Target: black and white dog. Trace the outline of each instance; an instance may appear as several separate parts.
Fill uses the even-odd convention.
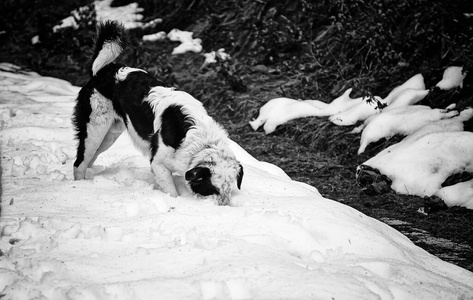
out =
[[[126,35],[123,27],[117,22],[108,21],[99,25],[91,68],[91,78],[79,92],[73,115],[73,121],[78,141],[76,161],[74,163],[74,180],[85,179],[86,169],[93,164],[99,154],[108,149],[126,129],[137,148],[149,157],[152,171],[160,190],[174,197],[179,196],[172,176],[184,177],[192,193],[204,196],[216,195],[219,205],[229,205],[231,193],[235,186],[240,188],[244,170],[229,147],[227,132],[208,115],[202,103],[187,93],[163,86],[161,82],[141,69],[127,67],[114,61],[123,50]]]

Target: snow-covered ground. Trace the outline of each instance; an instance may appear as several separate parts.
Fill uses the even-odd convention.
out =
[[[0,291],[4,299],[324,299],[471,299],[473,295],[473,273],[438,259],[416,246],[400,233],[384,224],[340,203],[321,197],[316,188],[291,180],[276,166],[258,161],[237,145],[232,145],[246,170],[241,190],[235,192],[231,206],[217,206],[213,201],[194,198],[181,187],[182,197],[172,198],[153,188],[153,180],[147,160],[136,151],[125,134],[98,159],[86,181],[72,181],[72,174],[75,146],[70,118],[77,88],[66,82],[29,73],[25,74],[0,72],[1,159],[2,173]]]

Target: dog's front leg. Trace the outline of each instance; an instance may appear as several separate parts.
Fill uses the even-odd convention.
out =
[[[162,192],[170,194],[173,197],[177,197],[178,195],[172,176],[171,172],[164,164],[158,163],[153,161],[151,164],[151,167],[155,177],[155,179],[159,188]]]

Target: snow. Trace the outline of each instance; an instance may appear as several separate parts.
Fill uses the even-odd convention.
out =
[[[261,107],[258,117],[254,120],[250,121],[250,124],[255,131],[262,125],[266,134],[273,133],[276,127],[294,119],[305,117],[328,117],[331,122],[340,126],[349,126],[365,120],[366,123],[353,132],[359,132],[368,124],[372,117],[382,112],[377,102],[390,108],[402,107],[414,104],[420,101],[427,95],[429,91],[425,89],[424,79],[421,74],[417,74],[399,86],[395,87],[384,100],[378,96],[374,96],[374,100],[367,97],[354,99],[349,96],[353,88],[347,89],[344,93],[329,103],[326,103],[319,100],[296,100],[288,98],[277,98],[269,100],[266,104]]]
[[[310,100],[302,101],[284,97],[280,98],[276,98],[269,101],[262,107],[260,109],[258,118],[249,122],[249,123],[255,132],[260,126],[264,125],[263,127],[266,134],[269,134],[275,131],[278,126],[296,118],[301,118],[315,115],[322,110],[312,104]]]
[[[188,31],[184,31],[177,29],[172,29],[166,36],[172,41],[177,41],[181,43],[180,45],[173,49],[172,53],[173,55],[180,54],[191,51],[192,52],[198,53],[202,51],[202,40],[197,38],[198,39],[193,39],[193,32]]]
[[[371,119],[364,129],[361,135],[360,146],[358,151],[358,155],[364,152],[367,146],[371,143],[376,142],[383,138],[389,138],[394,136],[397,134],[406,136],[415,132],[419,129],[428,124],[442,119],[449,118],[458,115],[458,111],[451,111],[444,109],[433,109],[427,106],[419,105],[407,106],[390,109],[385,110]],[[473,110],[469,109],[466,113],[468,117],[473,117]]]
[[[384,99],[388,106],[390,104],[394,101],[394,99],[398,98],[403,91],[408,89],[417,90],[425,90],[425,86],[424,79],[422,75],[423,74],[416,74],[407,80],[402,84],[394,88]]]
[[[74,89],[67,82],[30,73],[15,74],[0,72],[0,92],[2,173],[1,232],[0,289],[3,299],[155,299],[157,294],[163,299],[467,299],[473,295],[473,273],[439,259],[416,246],[396,230],[349,207],[321,196],[315,188],[292,180],[278,167],[257,160],[236,144],[232,147],[246,169],[241,191],[235,191],[231,206],[217,206],[212,200],[193,197],[181,186],[181,196],[173,198],[156,190],[147,160],[134,148],[126,135],[121,136],[115,145],[97,159],[86,180],[73,182],[72,174],[75,146],[70,118],[75,97]]]
[[[93,2],[94,7],[96,14],[96,21],[98,22],[108,20],[114,20],[122,23],[124,27],[129,29],[141,27],[147,26],[141,22],[144,15],[140,14],[144,9],[139,7],[136,2],[122,6],[114,7],[111,6],[113,0],[98,0]],[[80,14],[88,9],[86,5],[71,12],[71,16],[66,17],[65,19],[61,20],[59,24],[53,27],[53,32],[56,32],[61,29],[69,27],[76,29],[79,27],[77,21],[81,18]]]
[[[208,53],[204,53],[203,55],[205,58],[205,60],[202,66],[203,68],[211,64],[213,64],[217,63],[217,58],[219,62],[220,61],[226,61],[231,59],[231,57],[230,55],[226,53],[224,48],[221,48],[216,51],[212,51]]]
[[[356,124],[359,121],[363,121],[370,117],[381,112],[378,102],[382,104],[385,104],[380,97],[375,96],[375,101],[371,100],[368,98],[364,98],[357,104],[347,109],[340,112],[329,117],[329,120],[333,123],[340,126],[348,126]]]
[[[473,108],[467,108],[460,112],[455,110],[455,104],[442,110],[416,104],[428,95],[433,88],[427,90],[422,74],[416,74],[392,90],[384,99],[374,95],[375,102],[365,98],[350,98],[351,88],[329,103],[316,100],[298,100],[287,98],[279,98],[271,99],[260,108],[258,117],[248,122],[255,131],[262,126],[266,134],[274,132],[277,127],[293,119],[307,117],[328,117],[331,122],[340,126],[353,125],[360,121],[365,122],[352,130],[353,135],[361,132],[360,144],[358,154],[365,152],[367,146],[384,138],[388,139],[396,135],[408,136],[401,143],[391,146],[364,163],[378,170],[393,181],[391,188],[398,193],[422,196],[439,196],[449,206],[462,206],[473,209],[472,185],[470,181],[449,187],[442,187],[442,183],[451,175],[464,172],[471,172],[470,162],[473,158],[469,154],[473,153],[473,146],[469,141],[471,134],[463,132],[463,123],[473,117]],[[461,88],[466,75],[461,67],[452,66],[445,69],[442,80],[438,82],[434,88],[446,90],[454,88]],[[456,147],[448,145],[447,140],[452,142]],[[379,104],[387,106],[380,109]],[[433,135],[423,137],[428,133]]]
[[[462,88],[463,86],[463,81],[466,76],[466,73],[463,73],[463,67],[453,66],[446,68],[443,74],[442,80],[437,83],[436,86],[437,87],[443,90],[449,90],[458,87]]]
[[[158,32],[153,34],[144,35],[141,40],[151,42],[164,40],[167,38],[172,41],[177,41],[181,43],[173,49],[172,54],[175,55],[182,54],[187,52],[191,52],[200,53],[202,50],[202,40],[198,38],[194,39],[193,36],[193,32],[188,31],[184,31],[174,28],[167,34],[163,31]],[[215,52],[203,55],[207,57],[206,58],[206,63],[208,59],[207,56],[213,56],[213,63],[215,60]]]
[[[454,185],[444,187],[436,191],[434,195],[435,195],[444,200],[445,204],[449,206],[461,206],[465,207],[469,209],[473,209],[473,180],[468,180],[470,181],[461,182]]]
[[[391,188],[398,193],[411,195],[426,196],[436,195],[440,197],[450,206],[457,205],[473,208],[473,198],[468,197],[470,188],[466,182],[450,188],[442,188],[442,183],[451,175],[464,172],[473,173],[473,167],[470,163],[473,159],[473,133],[462,131],[463,124],[459,118],[457,123],[447,119],[425,126],[399,143],[385,149],[363,164],[377,169],[392,180]],[[471,115],[471,109],[467,113]],[[447,123],[442,124],[443,121],[447,121]]]
[[[165,39],[167,35],[164,31],[161,31],[153,34],[143,35],[142,39],[144,40],[142,41],[147,41],[151,42],[163,40]]]
[[[93,3],[96,14],[96,21],[100,22],[108,20],[113,20],[122,24],[126,29],[141,28],[152,28],[157,24],[162,22],[162,19],[158,18],[145,23],[142,22],[143,16],[141,13],[145,10],[137,5],[139,4],[135,2],[123,6],[113,7],[111,5],[113,0],[96,0]],[[179,41],[181,44],[174,48],[172,54],[176,55],[191,52],[200,53],[202,50],[202,40],[198,38],[193,38],[193,32],[178,30],[180,29],[173,29],[168,33],[161,31],[151,34],[143,35],[142,40],[148,42],[160,41],[168,38],[172,41]],[[59,24],[53,27],[53,33],[65,28],[72,27],[76,29],[80,28],[77,22],[81,19],[81,13],[87,12],[88,7],[84,6],[72,11],[71,15],[60,21]],[[205,62],[206,64],[215,62],[215,56],[218,55],[223,60],[228,59],[229,55],[225,53],[223,49],[219,49],[217,52],[213,51],[204,55],[206,58]],[[32,37],[32,45],[40,42],[38,36]]]

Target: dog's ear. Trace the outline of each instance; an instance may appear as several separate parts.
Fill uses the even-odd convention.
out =
[[[243,168],[244,167],[240,164],[239,163],[240,168],[238,173],[237,176],[237,185],[238,189],[241,189],[241,185],[244,173]]]
[[[196,167],[192,169],[187,171],[185,174],[185,179],[188,181],[200,181],[204,179],[205,178],[209,178],[211,175],[210,169],[205,167]]]
[[[187,171],[185,175],[185,178],[188,182],[191,189],[194,193],[199,194],[203,196],[216,195],[220,194],[219,190],[212,184],[211,177],[212,175],[210,169],[205,167],[196,167]]]

